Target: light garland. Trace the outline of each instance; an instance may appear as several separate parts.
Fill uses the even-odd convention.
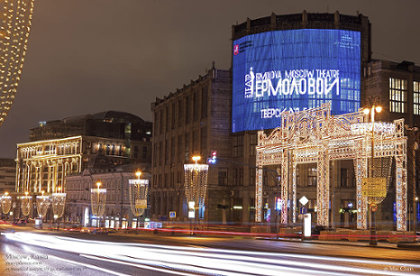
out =
[[[64,214],[65,207],[66,201],[66,193],[52,193],[52,206],[53,214],[55,219],[61,218]]]
[[[103,188],[92,188],[91,191],[91,204],[92,214],[98,217],[100,217],[104,215],[105,211],[106,198],[107,194],[107,190]]]
[[[367,117],[362,111],[354,113],[332,116],[330,104],[326,103],[320,107],[293,113],[286,112],[282,113],[282,126],[273,130],[270,134],[266,135],[263,130],[258,132],[258,142],[256,148],[256,164],[257,168],[256,181],[256,222],[262,222],[262,197],[263,193],[262,172],[262,167],[268,165],[281,165],[281,223],[289,223],[287,205],[291,193],[293,215],[291,219],[296,222],[296,165],[304,163],[317,163],[317,224],[329,227],[329,202],[330,198],[329,183],[329,160],[354,159],[356,182],[356,193],[357,209],[360,210],[357,215],[357,228],[362,229],[367,229],[367,197],[361,195],[362,178],[367,176],[367,160],[371,155],[372,123],[367,123]],[[406,231],[407,199],[406,137],[404,135],[404,119],[399,119],[392,123],[374,122],[374,133],[375,145],[374,158],[383,158],[396,157],[396,188],[397,230]],[[289,185],[293,190],[289,192]],[[290,167],[293,171],[289,174]]]
[[[29,34],[30,32],[34,4],[34,0],[3,0],[0,4],[0,11],[2,19],[0,25],[0,83],[1,95],[0,99],[1,103],[0,108],[0,125],[3,123],[13,103],[22,72],[24,60],[26,54]]]

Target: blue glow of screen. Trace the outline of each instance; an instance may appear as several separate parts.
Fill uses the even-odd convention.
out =
[[[270,129],[280,126],[281,122],[280,115],[282,111],[300,111],[305,109],[317,107],[326,102],[331,102],[332,114],[339,114],[355,112],[360,108],[360,32],[343,30],[309,29],[302,29],[298,30],[273,31],[245,36],[233,42],[233,84],[232,107],[232,132],[251,130]]]

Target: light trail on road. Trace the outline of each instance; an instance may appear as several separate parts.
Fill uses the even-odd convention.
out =
[[[143,271],[147,270],[165,274],[182,275],[272,275],[354,275],[417,275],[420,271],[420,264],[353,258],[318,256],[303,254],[279,253],[244,250],[231,250],[197,247],[160,245],[155,244],[133,243],[88,240],[52,235],[37,234],[24,232],[2,234],[10,241],[32,247],[28,250],[35,252],[44,248],[75,254],[81,259],[77,262],[84,261],[80,265],[95,269],[97,265],[93,266],[89,262],[103,262],[119,268],[129,266]],[[120,269],[105,271],[110,274],[119,275]],[[74,265],[74,260],[67,259],[68,262]],[[66,262],[66,258],[60,257],[61,261]]]

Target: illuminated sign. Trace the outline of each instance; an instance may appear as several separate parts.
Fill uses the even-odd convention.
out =
[[[232,128],[233,132],[248,130],[270,129],[280,126],[282,111],[288,111],[293,112],[317,107],[326,102],[332,102],[332,114],[339,114],[355,112],[360,108],[360,32],[343,30],[300,29],[300,30],[273,31],[249,35],[233,41],[233,84],[232,107]]]

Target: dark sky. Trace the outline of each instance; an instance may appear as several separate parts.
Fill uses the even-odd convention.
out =
[[[272,11],[277,14],[300,13],[305,9],[309,12],[333,12],[337,10],[342,14],[356,15],[357,11],[369,17],[372,24],[372,45],[374,58],[397,61],[408,60],[420,65],[420,0],[335,0],[323,1],[309,0],[305,1],[255,0],[102,0],[36,0],[32,27],[23,74],[15,101],[7,118],[0,130],[0,157],[15,158],[16,143],[28,141],[29,129],[36,126],[38,122],[65,118],[69,116],[112,110],[131,112],[147,120],[152,120],[150,105],[156,97],[167,95],[204,72],[214,60],[217,68],[226,69],[230,67],[230,50],[231,25],[245,21],[247,17],[253,19],[270,15]]]

